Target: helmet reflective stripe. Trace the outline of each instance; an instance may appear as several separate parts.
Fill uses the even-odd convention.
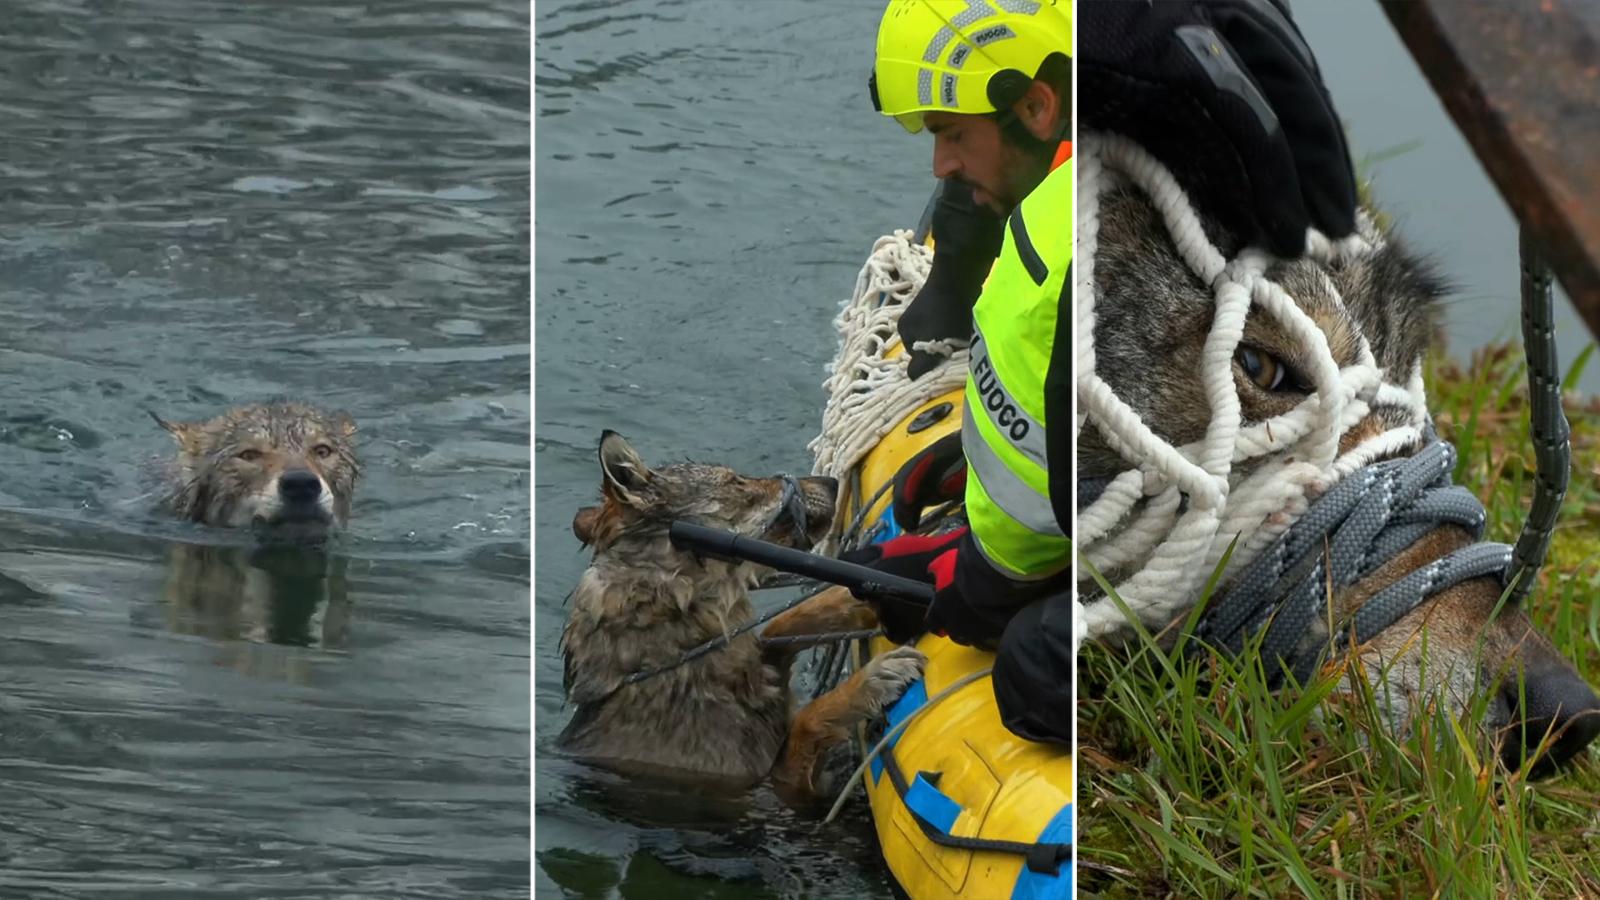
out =
[[[941,34],[952,29],[963,29],[978,21],[998,14],[998,10],[982,0],[968,0],[968,7],[950,19],[948,27],[942,30]]]
[[[1054,53],[1071,55],[1070,0],[893,0],[880,23],[872,84],[876,93],[875,109],[896,118],[909,132],[921,131],[923,113],[942,110],[965,114],[996,113],[997,100],[990,95],[991,80],[1001,72],[1019,73],[1025,79],[1034,75],[1045,58]]]
[[[970,6],[952,18],[949,23],[934,34],[922,56],[924,62],[937,63],[949,42],[958,36],[956,29],[963,29],[982,20],[1000,14],[997,10],[981,0],[969,0]],[[972,43],[981,47],[1003,37],[1014,37],[1015,33],[1002,24],[995,29],[986,29],[971,36]],[[1031,15],[1039,9],[1038,3],[1028,3],[1033,8],[1022,13]],[[958,44],[958,49],[963,48],[967,44]],[[1014,13],[1022,10],[1009,10]]]
[[[958,36],[955,28],[964,26],[962,19],[970,17],[975,10],[971,6],[953,18],[950,23],[935,32],[924,51],[922,58],[926,63],[937,63],[949,41]],[[979,18],[997,13],[993,8],[978,0]]]

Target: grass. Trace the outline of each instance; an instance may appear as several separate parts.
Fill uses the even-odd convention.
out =
[[[1370,690],[1350,692],[1338,672],[1323,673],[1302,688],[1272,692],[1259,661],[1161,653],[1146,635],[1132,651],[1086,646],[1079,662],[1078,812],[1080,897],[1600,897],[1600,757],[1592,749],[1561,775],[1538,782],[1505,767],[1472,723],[1487,697],[1458,722],[1438,706],[1418,716],[1410,736],[1391,737]],[[1478,351],[1464,367],[1438,355],[1428,362],[1429,401],[1441,433],[1460,450],[1456,481],[1474,489],[1490,512],[1486,539],[1513,542],[1531,496],[1532,451],[1528,444],[1520,349],[1498,346]],[[1593,685],[1600,682],[1600,403],[1568,395],[1575,469],[1556,537],[1527,609],[1537,625]],[[1589,357],[1587,352],[1572,367],[1570,386]]]

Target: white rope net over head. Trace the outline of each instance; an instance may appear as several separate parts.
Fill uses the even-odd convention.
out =
[[[1250,247],[1228,261],[1208,239],[1195,211],[1169,170],[1137,144],[1121,136],[1089,133],[1078,145],[1073,344],[1078,387],[1073,439],[1090,422],[1129,465],[1076,520],[1074,535],[1080,554],[1102,572],[1131,572],[1113,586],[1121,600],[1148,626],[1160,628],[1198,599],[1198,592],[1237,535],[1238,541],[1223,580],[1242,569],[1304,512],[1309,502],[1351,471],[1420,442],[1427,418],[1419,359],[1402,385],[1386,382],[1365,338],[1360,338],[1358,362],[1340,369],[1317,325],[1266,272],[1276,258]],[[1202,351],[1200,380],[1212,414],[1203,439],[1181,447],[1162,440],[1097,372],[1094,339],[1100,199],[1106,191],[1130,184],[1144,193],[1158,212],[1182,260],[1213,292],[1216,310]],[[1248,427],[1243,423],[1232,363],[1252,307],[1276,320],[1306,351],[1314,393],[1290,412]],[[1306,255],[1317,263],[1369,254],[1382,246],[1382,234],[1363,211],[1356,235],[1337,243],[1309,230]],[[1339,457],[1339,439],[1377,404],[1407,408],[1410,423],[1375,436]],[[1077,604],[1076,639],[1112,636],[1130,623],[1107,596]],[[1077,581],[1079,597],[1099,593],[1081,565]]]
[[[849,486],[851,469],[912,411],[936,397],[964,386],[968,363],[968,351],[949,342],[921,342],[914,348],[948,356],[933,369],[914,381],[908,375],[909,354],[888,355],[902,343],[897,331],[897,320],[924,284],[931,264],[932,250],[916,242],[908,229],[879,238],[859,274],[852,297],[845,302],[834,322],[842,344],[823,385],[828,394],[820,434],[807,446],[814,456],[814,474],[830,476]],[[835,519],[835,534],[824,549],[831,552],[839,528],[846,522],[851,497],[841,488]]]

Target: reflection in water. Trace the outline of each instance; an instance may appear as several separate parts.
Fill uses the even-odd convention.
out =
[[[165,593],[169,626],[175,631],[219,640],[334,649],[345,644],[350,617],[346,558],[330,554],[324,546],[283,543],[250,547],[179,544],[171,545]]]
[[[685,788],[682,782],[626,775],[578,763],[541,750],[541,773],[559,786],[557,794],[538,806],[539,826],[585,839],[538,850],[537,857],[543,876],[570,896],[737,898],[741,900],[787,897],[887,897],[889,884],[880,866],[864,809],[853,804],[840,820],[823,827],[819,815],[808,815],[786,807],[767,787],[741,791]]]

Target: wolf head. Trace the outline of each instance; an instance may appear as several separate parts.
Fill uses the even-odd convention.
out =
[[[296,403],[278,402],[233,408],[211,420],[199,422],[171,422],[151,416],[177,440],[178,451],[171,507],[183,518],[216,526],[257,528],[264,536],[314,539],[347,522],[360,466],[353,446],[357,427],[347,414],[327,412]]]
[[[1524,610],[1513,605],[1496,613],[1500,585],[1482,578],[1435,595],[1357,650],[1361,668],[1398,734],[1407,731],[1424,703],[1440,701],[1459,719],[1477,691],[1494,689],[1482,727],[1501,736],[1502,755],[1512,767],[1552,729],[1559,737],[1541,770],[1576,753],[1600,732],[1600,700],[1568,662],[1533,628]],[[1143,191],[1121,185],[1100,194],[1094,340],[1097,373],[1159,438],[1178,447],[1204,437],[1214,411],[1196,373],[1218,309],[1213,292],[1182,259],[1162,216]],[[1415,403],[1420,401],[1420,361],[1439,325],[1446,285],[1430,266],[1364,214],[1365,252],[1319,261],[1276,262],[1265,272],[1315,324],[1339,369],[1358,363],[1363,338],[1390,388],[1372,401],[1364,419],[1346,426],[1339,438],[1340,457],[1372,438],[1415,423]],[[1244,425],[1274,420],[1301,405],[1313,392],[1311,349],[1270,315],[1253,306],[1233,358],[1232,373]],[[1343,620],[1388,582],[1471,541],[1467,532],[1446,526],[1330,600],[1334,620]],[[1079,478],[1111,477],[1131,466],[1091,420],[1078,435]],[[1238,241],[1205,221],[1206,234],[1228,259],[1240,249]],[[1381,456],[1406,456],[1418,449],[1386,444]]]
[[[664,538],[673,519],[681,519],[792,547],[811,548],[827,534],[833,515],[838,483],[833,478],[813,477],[794,479],[798,492],[790,491],[782,477],[757,478],[740,475],[728,467],[687,462],[650,468],[620,434],[606,430],[599,444],[602,504],[580,510],[573,522],[574,534],[603,555],[619,540]]]
[[[1095,342],[1099,373],[1163,439],[1180,447],[1203,437],[1213,414],[1200,379],[1201,353],[1215,313],[1213,292],[1180,259],[1159,213],[1140,191],[1128,186],[1101,197],[1100,244],[1095,264],[1101,299],[1096,304]],[[1442,302],[1448,287],[1428,262],[1409,252],[1397,238],[1389,234],[1369,254],[1324,264],[1305,259],[1275,263],[1265,274],[1283,286],[1323,333],[1336,364],[1341,368],[1359,363],[1361,337],[1366,339],[1379,367],[1402,383],[1421,359],[1440,324]],[[1309,350],[1272,317],[1254,312],[1248,317],[1232,369],[1245,424],[1273,419],[1300,405],[1313,391]],[[1129,466],[1092,425],[1079,436],[1079,478],[1112,476]],[[1341,453],[1373,434],[1405,423],[1410,410],[1377,402],[1369,419],[1343,434]],[[1237,242],[1210,222],[1206,225],[1226,257],[1239,249]]]
[[[651,468],[621,436],[606,430],[598,446],[602,503],[579,511],[571,526],[578,539],[595,548],[594,558],[571,595],[571,611],[560,641],[567,698],[579,704],[599,704],[622,686],[629,675],[643,667],[668,663],[686,648],[724,633],[753,615],[748,594],[755,565],[704,558],[674,545],[668,535],[672,520],[681,519],[796,548],[811,548],[827,534],[834,514],[838,482],[830,478],[745,477],[726,467],[685,462]],[[750,673],[764,671],[754,635],[747,635],[681,673],[684,678],[705,679],[782,719],[788,691]],[[584,731],[589,725],[573,724],[567,732]],[[639,689],[672,682],[644,682]]]

